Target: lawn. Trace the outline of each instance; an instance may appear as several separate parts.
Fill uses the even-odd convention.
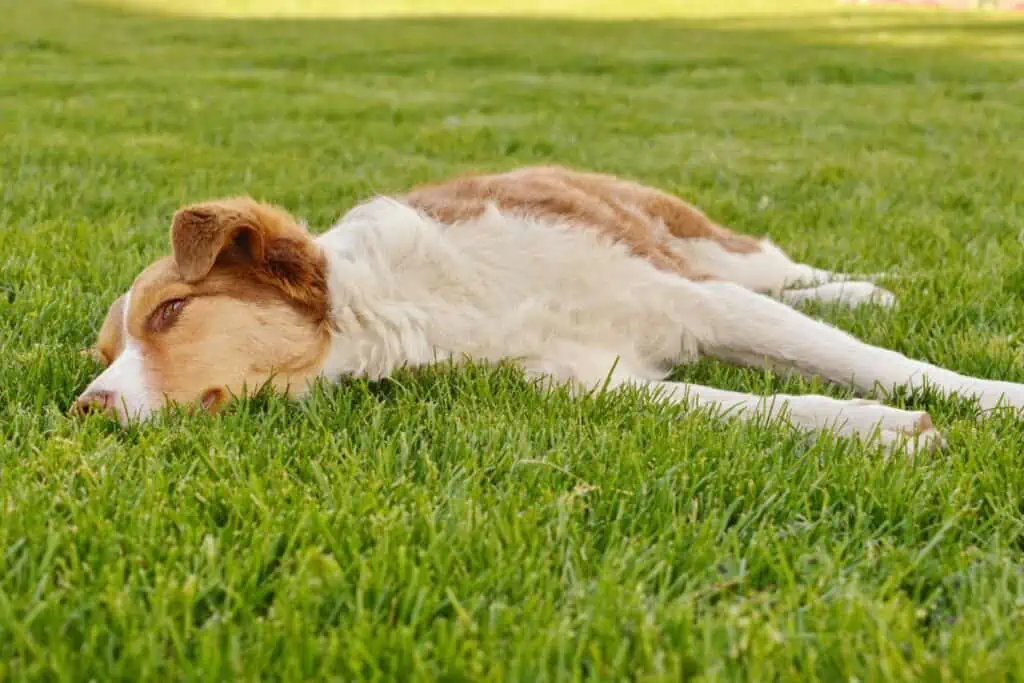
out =
[[[899,403],[928,408],[950,442],[944,453],[908,460],[844,439],[812,439],[776,424],[739,425],[658,405],[637,393],[576,399],[535,393],[511,368],[436,369],[377,384],[354,380],[297,403],[262,395],[216,418],[169,413],[152,423],[123,430],[99,417],[69,419],[67,406],[98,368],[79,352],[90,343],[109,304],[147,263],[168,251],[168,217],[182,203],[243,191],[281,204],[322,229],[359,198],[458,172],[552,161],[623,174],[675,191],[741,231],[770,234],[796,258],[838,270],[892,272],[885,284],[902,298],[897,311],[818,308],[813,313],[871,341],[966,372],[1024,382],[1024,244],[1024,22],[990,13],[893,12],[794,1],[780,17],[751,2],[600,2],[601,20],[588,19],[581,2],[556,2],[557,19],[514,15],[512,0],[488,5],[495,17],[401,17],[427,3],[390,1],[374,19],[316,4],[211,1],[204,18],[144,0],[131,7],[50,0],[0,1],[0,680],[424,680],[465,681],[672,680],[883,681],[1020,679],[1024,662],[1024,423],[1006,415],[978,421],[969,403],[941,396],[899,396]],[[844,393],[837,388],[704,362],[677,371],[680,378],[738,390]],[[282,6],[293,18],[258,18]]]

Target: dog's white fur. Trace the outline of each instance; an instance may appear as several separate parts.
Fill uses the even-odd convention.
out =
[[[84,395],[104,395],[109,403],[109,408],[116,410],[122,424],[132,419],[144,419],[154,412],[160,405],[160,397],[149,384],[145,367],[145,360],[138,341],[128,331],[126,318],[132,293],[130,289],[125,296],[124,313],[121,325],[125,346],[123,350],[103,372],[85,389]]]
[[[797,427],[863,436],[912,451],[934,446],[942,440],[925,412],[906,411],[865,400],[841,400],[819,395],[758,396],[663,380],[673,367],[703,354],[733,362],[821,377],[866,392],[887,393],[898,387],[933,389],[977,398],[983,410],[1003,405],[1024,409],[1024,385],[968,377],[865,343],[789,307],[807,301],[892,305],[893,295],[870,283],[795,263],[766,240],[755,253],[731,253],[712,240],[678,239],[672,244],[688,262],[720,279],[696,281],[659,269],[601,233],[547,219],[529,218],[492,209],[473,219],[445,226],[398,199],[379,198],[354,208],[316,241],[326,254],[333,336],[319,376],[331,380],[347,375],[383,378],[400,368],[447,360],[514,361],[543,384],[565,384],[582,391],[633,385],[651,388],[668,401],[683,402],[742,418],[784,417]],[[145,384],[144,361],[125,327],[126,350],[84,393],[110,392],[121,420],[145,417],[162,402]],[[753,289],[775,292],[782,301],[757,293]]]
[[[748,365],[762,365],[825,378],[863,391],[932,388],[977,397],[985,410],[1003,403],[1024,408],[1024,386],[967,377],[865,343],[745,287],[769,285],[791,304],[810,300],[892,304],[892,295],[869,282],[827,282],[843,277],[791,262],[778,248],[751,254],[727,253],[712,242],[695,245],[693,240],[677,240],[690,259],[735,281],[694,282],[657,269],[597,233],[492,211],[475,220],[450,226],[440,225],[397,200],[381,198],[354,209],[319,240],[328,256],[333,311],[340,328],[322,372],[329,380],[345,374],[383,378],[401,366],[418,366],[442,359],[517,360],[529,374],[585,389],[633,384],[655,388],[668,400],[690,402],[746,418],[787,413],[796,426],[869,436],[879,427],[881,442],[892,443],[911,435],[910,448],[932,445],[939,438],[924,413],[904,411],[863,400],[838,400],[823,396],[755,396],[662,380],[674,366],[704,354]]]

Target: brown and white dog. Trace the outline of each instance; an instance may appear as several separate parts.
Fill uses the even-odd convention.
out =
[[[717,409],[739,419],[779,415],[797,427],[864,436],[911,451],[942,442],[927,413],[901,410],[866,400],[841,400],[819,395],[758,396],[663,380],[672,367],[703,354],[737,363],[819,376],[866,393],[926,387],[977,399],[982,408],[1024,408],[1024,385],[970,377],[864,343],[790,307],[804,301],[893,304],[893,296],[871,283],[795,263],[770,242],[732,233],[673,195],[610,176],[545,167],[466,178],[419,188],[402,197],[378,197],[351,210],[330,231],[313,238],[289,213],[244,197],[203,203],[177,211],[171,227],[172,255],[149,266],[110,308],[94,350],[108,367],[79,396],[75,409],[107,411],[124,423],[149,416],[167,402],[197,404],[208,411],[268,383],[291,396],[302,396],[316,379],[346,376],[386,377],[397,368],[445,361],[516,362],[543,387],[559,382],[582,390],[635,384],[654,388],[662,399]]]

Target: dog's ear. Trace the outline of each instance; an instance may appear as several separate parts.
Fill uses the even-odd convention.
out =
[[[194,282],[202,279],[209,273],[219,256],[230,250],[239,258],[258,265],[265,262],[266,255],[267,227],[262,224],[257,202],[245,199],[231,199],[203,203],[180,209],[174,216],[171,228],[171,242],[175,263],[185,282]]]
[[[235,198],[202,203],[181,209],[174,216],[171,229],[171,244],[177,269],[186,282],[196,282],[206,277],[218,261],[249,267],[248,272],[259,281],[276,287],[292,300],[324,315],[327,307],[326,264],[323,253],[303,227],[287,211],[247,198]]]

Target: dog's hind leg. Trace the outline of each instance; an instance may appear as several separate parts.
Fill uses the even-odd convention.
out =
[[[884,306],[892,306],[895,302],[894,295],[870,281],[878,275],[852,275],[829,271],[792,261],[786,254],[767,239],[757,241],[756,247],[740,251],[730,250],[719,241],[704,239],[676,239],[676,248],[683,260],[699,272],[707,273],[710,278],[734,283],[755,292],[774,295],[791,306],[809,302],[834,303],[853,306],[869,303]]]
[[[696,208],[673,196],[656,190],[641,188],[638,192],[643,210],[664,225],[667,240],[676,256],[691,270],[707,278],[732,282],[752,291],[776,296],[791,305],[812,301],[836,303],[852,306],[868,303],[889,306],[895,302],[895,296],[871,282],[877,275],[852,275],[830,271],[794,261],[768,239],[759,239],[736,233],[714,222]]]
[[[554,178],[591,198],[622,222],[646,224],[646,228],[638,232],[648,236],[641,254],[650,257],[649,252],[667,251],[673,258],[660,260],[681,264],[680,275],[733,282],[753,291],[779,296],[792,305],[808,301],[833,302],[851,305],[865,303],[892,304],[894,296],[872,283],[873,276],[857,276],[834,272],[795,262],[769,240],[757,238],[735,232],[715,222],[696,207],[668,192],[606,175],[574,172],[559,167],[532,171],[548,178]]]

